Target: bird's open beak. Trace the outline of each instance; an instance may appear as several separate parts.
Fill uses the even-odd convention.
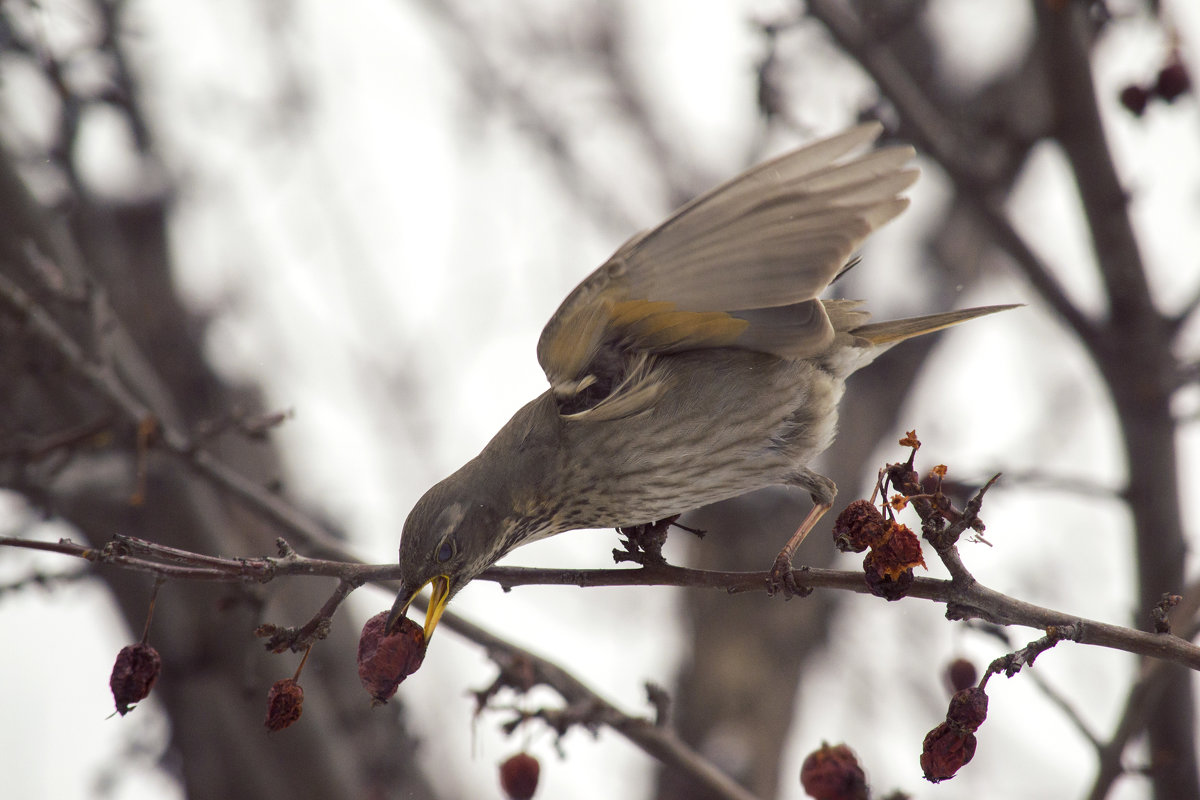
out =
[[[432,584],[431,596],[426,613],[424,627],[424,637],[427,644],[446,607],[450,593],[450,580],[448,575],[440,575],[411,590],[407,587],[398,595],[389,615],[385,631],[390,634],[400,619],[404,617],[407,610],[417,595],[428,585]]]

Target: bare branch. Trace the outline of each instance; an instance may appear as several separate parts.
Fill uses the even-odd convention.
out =
[[[2,536],[0,545],[50,551],[122,568],[186,580],[229,582],[267,582],[282,576],[334,577],[357,586],[366,583],[386,584],[399,578],[399,565],[366,565],[342,550],[340,560],[307,558],[291,552],[281,557],[223,558],[187,553],[130,537],[119,537],[103,548],[90,548],[65,540],[48,543]],[[1200,647],[1172,634],[1156,634],[1092,620],[1027,603],[984,586],[972,577],[969,581],[916,578],[908,596],[946,604],[948,619],[978,619],[1001,625],[1015,625],[1045,630],[1052,627],[1078,629],[1072,641],[1172,661],[1200,671]],[[523,585],[622,586],[667,586],[719,589],[732,593],[766,590],[770,572],[722,572],[663,565],[632,569],[561,570],[517,567],[491,567],[479,577],[499,583],[506,590]],[[793,573],[797,583],[808,588],[830,588],[869,594],[862,573],[802,567]]]
[[[583,705],[595,709],[594,717],[624,736],[644,751],[665,764],[688,774],[715,796],[729,800],[754,800],[754,796],[718,770],[698,753],[684,743],[670,730],[647,719],[626,715],[561,666],[516,646],[457,616],[447,613],[442,618],[441,624],[483,647],[501,669],[532,668],[535,681],[549,685],[570,705]]]
[[[203,449],[198,449],[183,432],[164,423],[163,417],[134,395],[110,365],[89,358],[85,351],[45,308],[6,275],[0,274],[0,305],[20,317],[41,340],[55,349],[75,372],[112,403],[118,412],[134,425],[143,425],[149,420],[155,421],[158,429],[156,444],[219,487],[240,499],[249,508],[278,525],[291,536],[301,542],[309,552],[332,555],[341,552],[338,543],[326,530],[282,498],[231,469]]]

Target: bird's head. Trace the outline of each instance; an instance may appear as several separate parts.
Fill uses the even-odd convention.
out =
[[[433,587],[425,618],[424,633],[428,642],[450,598],[471,580],[503,555],[506,539],[502,516],[490,501],[461,492],[462,476],[457,473],[430,489],[415,506],[405,522],[399,549],[402,588],[389,615],[386,631],[391,632],[414,599],[428,584]]]

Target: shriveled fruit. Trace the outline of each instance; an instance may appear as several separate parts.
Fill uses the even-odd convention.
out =
[[[888,564],[879,565],[875,550],[865,556],[863,565],[866,584],[869,591],[874,595],[890,601],[897,601],[906,596],[915,582],[915,577],[911,567],[893,576],[885,573]]]
[[[273,732],[281,730],[296,722],[301,716],[304,693],[302,688],[294,678],[280,679],[271,687],[268,697],[268,709],[265,725],[269,731]]]
[[[537,758],[525,752],[520,752],[510,757],[500,765],[500,781],[502,789],[511,800],[530,800],[536,791],[540,772],[540,765]]]
[[[976,667],[970,660],[961,657],[953,660],[947,667],[945,675],[946,679],[955,692],[974,686],[978,680],[978,675]]]
[[[1182,95],[1188,92],[1191,87],[1191,81],[1187,70],[1181,61],[1175,59],[1162,68],[1157,77],[1154,89],[1156,94],[1167,103],[1172,103]]]
[[[883,576],[896,580],[901,573],[912,570],[916,566],[926,567],[923,557],[919,538],[906,526],[892,521],[888,527],[884,540],[873,547],[872,553],[875,557],[875,567]]]
[[[972,686],[959,691],[951,698],[946,719],[950,722],[956,724],[969,731],[975,731],[986,721],[988,705],[988,696],[984,690],[976,686]]]
[[[110,678],[110,685],[119,714],[123,716],[131,710],[131,705],[138,702],[148,696],[161,670],[161,658],[156,649],[148,644],[141,642],[121,649],[115,662]]]
[[[879,510],[869,500],[861,499],[849,504],[838,516],[833,527],[833,535],[836,547],[843,552],[862,552],[882,540],[888,528],[888,524]]]
[[[800,775],[801,784],[808,795],[816,800],[867,800],[869,793],[865,773],[859,764],[855,754],[846,744],[830,745],[824,742],[821,747],[808,755],[802,765]]]
[[[1131,84],[1123,88],[1119,95],[1119,102],[1134,116],[1139,117],[1143,115],[1153,94],[1151,90],[1138,85]]]
[[[400,682],[419,668],[425,655],[426,644],[422,628],[417,623],[403,617],[390,635],[384,634],[389,613],[384,611],[369,619],[362,630],[358,647],[357,662],[360,680],[377,703],[384,703],[394,695]]]
[[[952,723],[944,721],[928,733],[924,739],[920,762],[926,780],[935,783],[951,778],[972,759],[976,749],[977,741],[974,733]]]

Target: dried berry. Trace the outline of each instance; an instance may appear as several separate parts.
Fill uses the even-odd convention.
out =
[[[887,529],[883,540],[874,546],[872,552],[876,569],[885,577],[896,579],[906,571],[911,572],[915,566],[926,567],[921,550],[920,539],[906,526],[892,521]]]
[[[395,693],[400,682],[419,668],[425,655],[426,643],[422,629],[418,624],[404,617],[389,636],[384,634],[389,612],[384,611],[367,620],[361,633],[357,654],[358,674],[364,686],[377,703],[384,703]]]
[[[885,472],[887,480],[892,488],[904,495],[911,495],[923,493],[920,481],[920,475],[906,463],[897,463],[888,465]]]
[[[883,539],[888,525],[881,512],[870,501],[861,499],[849,504],[838,516],[833,527],[833,535],[836,547],[843,552],[861,552]]]
[[[976,686],[971,686],[955,693],[950,702],[947,714],[946,721],[959,726],[966,730],[973,732],[977,730],[987,718],[988,697],[983,689]]]
[[[520,752],[510,757],[500,765],[500,781],[502,789],[511,800],[529,800],[534,794],[537,787],[540,771],[540,765],[537,758],[525,752]]]
[[[1144,113],[1152,94],[1151,90],[1141,86],[1131,84],[1122,89],[1119,95],[1119,101],[1128,111],[1136,117],[1141,117]]]
[[[920,763],[926,780],[936,783],[953,777],[960,768],[969,763],[975,753],[977,741],[974,734],[949,722],[943,722],[927,734],[924,740]]]
[[[960,657],[952,661],[947,667],[945,674],[946,681],[956,692],[973,686],[979,681],[976,667],[970,660]]]
[[[868,590],[874,595],[890,601],[898,600],[906,596],[915,581],[915,577],[912,570],[908,569],[894,576],[890,576],[884,573],[876,562],[876,551],[872,550],[864,559],[864,572]]]
[[[808,795],[816,800],[866,800],[869,795],[865,774],[852,750],[845,743],[833,746],[823,743],[821,747],[808,755],[802,765],[800,775],[801,784]]]
[[[268,697],[268,709],[265,725],[268,730],[272,732],[282,730],[297,721],[301,716],[304,693],[302,688],[294,678],[278,680],[270,689]]]
[[[131,704],[136,703],[148,696],[161,670],[161,658],[155,648],[142,642],[122,648],[114,664],[110,679],[110,685],[119,714],[123,716],[131,710]]]
[[[1172,103],[1179,97],[1189,91],[1191,86],[1190,77],[1186,68],[1179,60],[1174,59],[1161,69],[1157,77],[1154,89],[1155,94],[1168,103]]]

